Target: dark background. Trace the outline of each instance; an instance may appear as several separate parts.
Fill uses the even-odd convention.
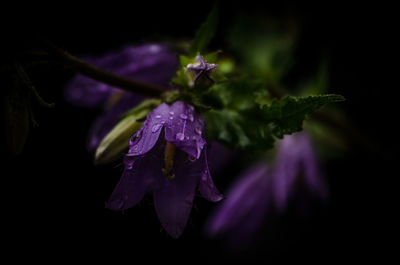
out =
[[[393,170],[397,139],[395,112],[395,85],[389,81],[393,71],[389,63],[394,53],[393,44],[390,40],[394,18],[390,12],[391,8],[382,4],[378,6],[354,3],[298,4],[291,2],[276,4],[246,4],[235,2],[221,2],[221,22],[217,37],[212,44],[213,49],[224,48],[224,31],[240,13],[263,14],[276,17],[293,17],[304,24],[296,56],[299,71],[313,71],[324,53],[331,56],[331,92],[344,95],[348,101],[341,104],[350,120],[369,139],[370,147],[366,149],[350,142],[349,150],[343,158],[329,161],[325,164],[331,191],[330,201],[322,205],[315,203],[306,217],[293,210],[273,221],[263,234],[264,239],[245,250],[227,250],[222,241],[207,239],[203,234],[203,224],[213,205],[198,196],[185,232],[179,240],[173,240],[161,229],[150,196],[136,207],[121,213],[105,209],[104,205],[120,176],[121,165],[97,167],[93,165],[93,157],[85,149],[87,131],[98,112],[72,106],[63,101],[63,86],[74,73],[60,67],[42,67],[29,73],[35,85],[46,100],[56,103],[56,108],[48,110],[34,104],[35,117],[40,127],[32,129],[23,152],[17,157],[3,159],[2,190],[4,207],[2,211],[3,233],[10,235],[3,238],[11,250],[17,250],[16,258],[28,256],[46,259],[55,254],[57,259],[76,259],[80,253],[90,258],[116,257],[135,262],[144,257],[148,262],[159,258],[166,263],[172,261],[228,263],[283,261],[289,260],[318,262],[349,260],[355,261],[385,258],[392,251],[384,245],[387,236],[391,236],[388,213],[396,210],[390,206],[396,196],[389,181],[399,175]],[[39,45],[41,39],[48,39],[74,54],[100,54],[129,43],[135,43],[164,37],[190,39],[211,8],[207,1],[194,4],[166,4],[146,3],[127,5],[88,6],[56,4],[42,8],[27,6],[10,9],[12,13],[2,17],[3,33],[1,55],[3,64],[9,63],[22,51]],[[227,189],[231,175],[237,168],[232,168],[215,179],[221,190]]]

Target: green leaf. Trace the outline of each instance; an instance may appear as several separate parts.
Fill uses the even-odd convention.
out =
[[[210,87],[204,95],[206,97],[212,102],[218,102],[217,106],[218,105],[231,109],[240,111],[247,110],[254,108],[258,108],[257,102],[269,102],[269,96],[268,92],[265,88],[262,83],[255,80],[251,80],[245,76],[241,78],[237,78],[221,83],[217,83]]]
[[[189,55],[195,56],[198,53],[203,53],[207,47],[214,36],[216,32],[218,21],[218,1],[214,6],[204,23],[201,25],[196,34],[189,50]]]
[[[122,118],[116,125],[104,138],[97,149],[95,155],[95,162],[99,164],[110,163],[121,157],[122,154],[128,149],[129,145],[129,140],[133,133],[140,129],[142,125],[141,120],[145,118],[153,109],[161,103],[160,100],[150,99],[151,100],[146,100],[136,107],[132,109],[122,116]]]
[[[297,97],[287,96],[279,100],[274,100],[270,106],[264,106],[262,109],[262,117],[265,122],[272,124],[272,131],[273,135],[279,138],[283,138],[284,135],[294,133],[302,130],[302,124],[306,116],[310,114],[329,103],[344,101],[344,97],[337,95],[317,95],[319,96]]]
[[[267,149],[272,146],[274,140],[268,125],[261,123],[257,120],[248,117],[239,112],[223,109],[225,110],[211,110],[205,114],[205,119],[207,122],[207,134],[210,138],[224,143],[230,147],[236,148]]]

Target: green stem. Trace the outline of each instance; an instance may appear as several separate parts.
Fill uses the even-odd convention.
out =
[[[134,80],[120,76],[114,74],[103,70],[98,68],[75,57],[63,50],[57,47],[52,44],[47,42],[46,45],[49,49],[49,53],[53,56],[64,65],[79,73],[98,81],[126,90],[130,92],[138,93],[144,95],[154,97],[159,97],[165,90],[160,87],[144,83]]]

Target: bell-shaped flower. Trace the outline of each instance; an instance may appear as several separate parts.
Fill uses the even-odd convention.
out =
[[[177,238],[182,234],[189,217],[197,187],[204,198],[214,202],[221,200],[222,196],[215,187],[208,168],[206,148],[206,142],[204,138],[204,121],[195,112],[193,107],[181,101],[177,101],[170,106],[165,103],[161,104],[150,113],[140,129],[131,138],[129,150],[124,159],[125,169],[120,181],[109,199],[107,207],[114,210],[124,210],[133,206],[140,202],[146,193],[152,193],[157,214],[163,227],[172,237]]]
[[[299,193],[299,184],[306,188],[301,191],[325,199],[327,196],[327,189],[321,173],[318,168],[317,159],[309,135],[304,132],[285,136],[283,140],[278,143],[276,160],[271,163],[271,167],[267,168],[266,163],[259,163],[240,176],[228,192],[224,201],[211,216],[206,226],[206,231],[210,236],[221,235],[226,236],[234,245],[238,245],[250,242],[256,236],[263,226],[272,212],[276,209],[282,212],[285,210],[290,201],[297,202],[294,200]]]

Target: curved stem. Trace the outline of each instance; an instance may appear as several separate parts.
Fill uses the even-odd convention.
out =
[[[103,70],[83,61],[75,57],[52,44],[46,41],[46,45],[49,49],[49,53],[57,59],[63,64],[68,67],[77,72],[93,79],[128,91],[154,97],[159,97],[165,90],[160,87],[144,83],[134,80],[120,76],[114,74]]]

